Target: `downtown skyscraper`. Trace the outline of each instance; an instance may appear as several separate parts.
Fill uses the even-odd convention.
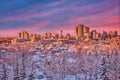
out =
[[[89,38],[90,28],[83,25],[84,24],[79,24],[76,28],[76,39],[87,39],[88,41]]]

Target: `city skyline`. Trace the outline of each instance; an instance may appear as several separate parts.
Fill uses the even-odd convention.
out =
[[[50,1],[51,0],[46,1],[42,0],[43,1],[36,0],[38,1],[31,0],[27,1],[29,0],[24,1],[24,0],[15,1],[15,0],[10,1],[6,1],[2,0],[0,4],[1,9],[0,10],[0,36],[16,36],[17,33],[22,31],[26,30],[31,33],[41,34],[44,33],[48,32],[59,33],[61,29],[62,31],[63,29],[63,34],[69,33],[71,34],[75,34],[74,30],[73,30],[76,25],[80,24],[84,24],[92,29],[91,30],[97,30],[98,32],[107,31],[105,32],[112,31],[118,31],[118,34],[120,34],[119,13],[119,0],[99,0],[101,1],[95,0],[87,1],[83,0],[75,1],[67,1],[69,0],[64,1],[62,0],[58,1],[54,0]]]
[[[102,32],[100,32],[95,29],[91,30],[91,28],[83,24],[78,24],[78,25],[76,25],[77,27],[74,27],[72,31],[74,32],[72,35],[70,32],[66,32],[65,34],[64,30],[60,30],[59,31],[55,33],[55,32],[51,32],[51,31],[45,32],[40,34],[40,33],[31,33],[31,32],[29,32],[29,30],[26,29],[27,30],[20,31],[16,33],[16,32],[14,36],[11,36],[11,35],[8,36],[8,35],[5,35],[6,36],[0,35],[1,38],[4,38],[4,37],[18,37],[19,33],[22,33],[23,32],[27,33],[27,34],[40,35],[40,36],[45,36],[45,35],[50,33],[51,35],[56,35],[56,34],[60,36],[62,35],[62,36],[66,36],[67,34],[70,34],[71,36],[78,36],[78,35],[81,35],[82,36],[85,33],[86,36],[86,33],[87,33],[87,35],[89,35],[90,36],[90,33],[92,33],[92,31],[98,32],[96,33],[103,34],[105,31],[108,35],[111,32],[114,34],[114,32],[117,32],[117,35],[120,35],[118,30],[114,31],[114,30],[110,30],[110,31],[103,30]],[[79,33],[76,31],[78,29],[78,27],[80,27],[80,26],[83,27],[79,30],[84,32],[80,32]],[[61,33],[61,31],[63,32]],[[83,29],[82,29],[83,28]]]

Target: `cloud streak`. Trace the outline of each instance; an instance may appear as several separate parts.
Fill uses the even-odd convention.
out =
[[[56,9],[52,10],[42,13],[38,13],[27,15],[13,16],[6,18],[0,19],[0,21],[16,21],[27,20],[35,18],[42,18],[53,15],[56,13],[60,13],[58,12],[63,11],[66,9],[61,9],[63,8],[59,9]]]
[[[75,33],[74,32],[74,27],[78,25],[79,24],[85,24],[85,25],[90,27],[91,29],[92,30],[96,28],[98,30],[104,28],[106,28],[107,31],[109,27],[114,30],[120,30],[119,19],[120,14],[119,13],[119,0],[93,0],[89,1],[81,0],[76,1],[70,0],[51,1],[45,2],[47,1],[32,1],[34,2],[29,1],[25,1],[25,2],[21,0],[20,3],[20,4],[18,2],[16,3],[20,5],[14,9],[9,9],[13,3],[14,4],[17,2],[11,3],[13,2],[9,3],[10,5],[6,5],[5,9],[0,9],[0,12],[4,13],[5,14],[1,14],[0,18],[0,22],[1,34],[7,34],[7,32],[11,32],[10,33],[14,32],[14,34],[21,30],[21,31],[26,29],[31,32],[38,33],[40,33],[41,31],[38,29],[42,29],[42,32],[44,32],[48,32],[46,31],[53,32],[57,32],[61,29],[65,30],[65,32]],[[9,13],[5,13],[3,12],[11,12]],[[20,26],[19,27],[19,28],[16,27]],[[60,27],[61,25],[63,27]],[[59,24],[60,26],[58,26]],[[4,3],[5,5],[5,2]],[[115,28],[117,29],[114,29]]]
[[[16,35],[16,33],[20,32],[25,30],[30,32],[34,32],[34,31],[42,29],[43,27],[47,27],[50,23],[49,21],[44,21],[46,22],[39,22],[35,24],[30,25],[19,28],[15,29],[17,28],[13,29],[8,29],[10,30],[6,29],[1,31],[0,30],[1,34],[6,35],[8,35],[8,33],[12,35]]]

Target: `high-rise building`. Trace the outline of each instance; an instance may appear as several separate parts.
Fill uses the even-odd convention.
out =
[[[28,34],[25,30],[24,32],[24,39],[29,39],[29,32]]]
[[[44,37],[46,38],[44,39],[52,39],[52,33],[48,32],[50,33],[45,33]]]
[[[63,31],[61,29],[60,34],[60,39],[63,39]]]
[[[107,32],[103,31],[102,38],[103,40],[104,38],[104,40],[108,37]]]
[[[110,38],[110,39],[114,37],[114,33],[111,31],[109,31],[108,34],[108,38]]]
[[[91,37],[92,39],[96,39],[96,32],[97,34],[96,30],[92,30],[91,33]]]
[[[59,39],[59,34],[55,34],[55,39]]]
[[[100,38],[102,37],[100,32],[98,32],[98,39],[102,39]]]
[[[90,28],[85,26],[84,29],[84,40],[89,40],[90,30]]]
[[[96,32],[95,39],[99,40],[97,39],[99,39],[99,34],[100,33]]]
[[[32,42],[37,41],[43,38],[41,37],[43,36],[35,34],[31,34],[30,37],[30,39]]]
[[[81,24],[77,26],[76,29],[76,35],[77,39],[80,39],[84,37],[84,25]]]
[[[18,33],[18,39],[21,39],[21,33],[22,32]]]
[[[117,37],[118,33],[117,31],[114,31],[114,37]]]
[[[90,28],[85,26],[84,27],[84,33],[89,33],[90,32]]]
[[[52,33],[48,32],[50,33],[47,33],[48,37],[48,39],[51,39],[52,37]]]
[[[66,39],[70,40],[71,36],[69,32],[67,35],[66,33]]]
[[[29,33],[25,31],[21,31],[23,32],[18,33],[18,39],[29,39]]]

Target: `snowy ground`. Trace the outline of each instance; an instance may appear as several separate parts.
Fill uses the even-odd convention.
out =
[[[0,52],[0,80],[104,80],[105,78],[109,80],[119,80],[120,78],[120,45],[116,45],[117,43],[118,42],[114,42],[111,44],[107,45],[103,42],[99,42],[99,44],[95,43],[96,42],[92,42],[90,43],[82,43],[76,46],[75,44],[65,44],[61,45],[43,44],[36,45],[36,44],[31,44],[27,45],[23,47],[23,45],[15,46],[17,45],[11,45],[13,46],[5,49],[7,50],[3,52]]]

